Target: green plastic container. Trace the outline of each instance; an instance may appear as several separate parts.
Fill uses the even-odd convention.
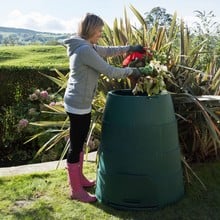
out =
[[[184,195],[184,188],[177,128],[177,124],[173,107],[171,96],[167,94],[148,97],[146,96],[133,96],[130,90],[115,90],[108,93],[106,106],[104,111],[100,146],[99,151],[99,161],[97,173],[96,194],[98,201],[119,209],[133,209],[135,210],[153,208],[159,208],[178,200]]]

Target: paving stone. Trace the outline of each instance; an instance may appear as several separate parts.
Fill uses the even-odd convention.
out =
[[[39,163],[24,165],[8,167],[4,167],[0,168],[0,177],[2,176],[6,176],[17,175],[34,173],[39,172],[45,172],[57,169],[64,169],[66,165],[66,160],[61,160],[63,161],[55,161]],[[96,160],[97,153],[96,151],[88,154],[88,158],[86,158],[86,154],[84,159],[89,162],[95,162]],[[59,167],[58,165],[59,163]]]

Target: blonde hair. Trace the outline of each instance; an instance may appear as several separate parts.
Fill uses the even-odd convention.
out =
[[[100,27],[104,26],[104,22],[103,21],[100,17],[96,15],[91,13],[87,13],[86,15],[79,25],[78,31],[78,35],[84,39],[86,39],[86,40],[93,36],[94,33],[97,28]]]

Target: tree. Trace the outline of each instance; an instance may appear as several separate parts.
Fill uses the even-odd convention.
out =
[[[19,40],[19,36],[18,38],[17,34],[11,34],[7,37],[8,39],[7,38],[8,42],[10,45],[14,45],[18,44]]]
[[[160,26],[170,26],[172,19],[172,15],[167,13],[166,10],[166,9],[160,7],[157,7],[153,8],[150,12],[146,12],[145,15],[146,15],[146,19],[145,19],[148,26],[148,28],[150,28],[156,24],[156,23]]]
[[[204,37],[212,35],[218,35],[220,32],[220,24],[213,20],[216,17],[212,11],[211,11],[207,13],[204,11],[202,12],[198,10],[194,11],[196,14],[196,16],[199,20],[199,22],[195,22],[195,26],[196,26],[194,30],[195,33],[201,36],[203,35]]]
[[[218,22],[214,21],[215,16],[212,11],[211,11],[207,13],[204,11],[202,12],[197,10],[195,11],[196,15],[196,17],[200,20],[197,22],[195,22],[195,26],[193,30],[194,36],[195,34],[194,41],[195,46],[199,45],[201,42],[205,41],[204,47],[204,51],[200,59],[200,69],[204,69],[206,68],[206,64],[209,63],[214,62],[217,70],[220,66],[220,46],[219,42],[220,40],[219,36],[220,30],[220,25]]]

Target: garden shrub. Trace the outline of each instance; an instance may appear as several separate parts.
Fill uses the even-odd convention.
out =
[[[57,90],[57,86],[47,78],[39,73],[39,72],[52,76],[56,73],[52,70],[44,68],[38,69],[10,67],[2,67],[0,70],[0,81],[4,83],[1,84],[0,103],[0,134],[1,138],[0,143],[0,166],[6,166],[22,164],[32,161],[39,147],[45,140],[35,140],[26,144],[23,143],[27,140],[27,138],[39,131],[40,133],[40,129],[32,128],[29,125],[28,129],[25,129],[25,120],[35,120],[40,114],[39,109],[36,110],[36,115],[30,115],[29,112],[34,105],[39,107],[41,103],[34,103],[29,100],[29,95],[38,88],[45,91],[52,93]],[[62,144],[61,142],[58,147],[51,150],[53,153],[46,152],[42,157],[35,160],[37,162],[48,159],[49,160],[59,159],[60,151]],[[63,71],[67,72],[68,70]]]
[[[51,87],[53,91],[56,91],[57,89],[56,85],[50,81],[50,80],[45,77],[44,77],[39,73],[42,73],[53,76],[55,75],[55,71],[50,69],[42,68],[38,68],[40,69],[34,68],[32,68],[34,69],[22,67],[24,68],[13,67],[7,68],[9,67],[1,67],[0,70],[0,81],[4,83],[1,84],[0,101],[1,106],[8,106],[13,105],[17,98],[18,92],[19,94],[19,99],[23,100],[27,99],[26,98],[33,88],[41,88],[43,89]],[[68,69],[64,69],[63,72],[68,72]]]

